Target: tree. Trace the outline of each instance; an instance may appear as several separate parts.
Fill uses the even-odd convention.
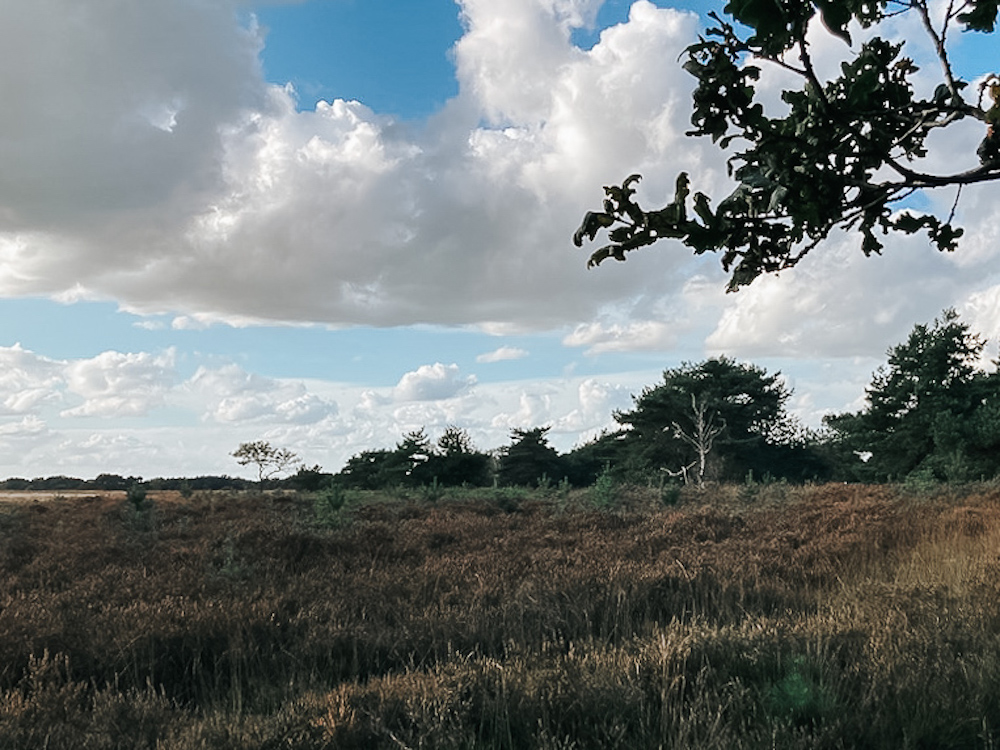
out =
[[[425,473],[430,476],[442,486],[459,486],[465,484],[472,486],[485,486],[490,481],[491,465],[490,456],[477,450],[468,432],[455,426],[448,426],[437,442],[436,448],[427,462]]]
[[[430,441],[425,432],[424,427],[405,434],[392,453],[387,468],[386,485],[395,486],[420,486],[432,480],[425,468],[433,451]]]
[[[240,444],[237,450],[231,454],[242,467],[251,464],[256,465],[258,472],[258,481],[262,482],[287,471],[292,467],[300,463],[300,459],[288,449],[280,449],[273,447],[268,441],[255,441]]]
[[[388,473],[386,469],[392,460],[393,451],[385,450],[369,450],[352,456],[336,476],[338,484],[348,488],[372,490],[380,489],[386,486]]]
[[[530,429],[514,429],[511,434],[512,444],[503,449],[499,462],[498,479],[499,483],[506,486],[533,486],[545,478],[558,482],[563,476],[564,464],[556,450],[548,444],[547,434],[550,427],[537,427]]]
[[[576,447],[563,457],[566,475],[573,486],[580,487],[593,485],[601,475],[610,469],[617,474],[622,474],[620,467],[623,463],[625,433],[620,431],[603,430],[598,436]]]
[[[308,467],[302,463],[299,467],[296,473],[288,478],[292,485],[298,489],[307,492],[316,492],[331,483],[334,475],[324,472],[322,466],[318,464]]]
[[[401,440],[393,450],[370,450],[351,457],[337,476],[343,486],[360,489],[377,489],[420,486],[433,480],[428,465],[434,451],[423,428],[403,435]]]
[[[905,342],[889,349],[887,367],[879,367],[866,391],[867,405],[859,412],[828,416],[824,421],[834,434],[834,441],[853,478],[882,481],[892,478],[901,479],[916,471],[926,471],[941,479],[969,479],[995,475],[1000,467],[997,449],[1000,445],[1000,376],[976,367],[986,342],[961,321],[957,313],[949,308],[931,325],[916,325]]]
[[[955,207],[946,219],[896,207],[915,192],[956,187],[955,206],[963,186],[1000,179],[1000,77],[993,73],[976,92],[955,75],[948,51],[949,34],[957,30],[994,33],[999,0],[949,0],[940,19],[927,0],[730,0],[724,7],[734,24],[711,12],[714,25],[687,51],[683,68],[697,79],[689,135],[707,136],[730,156],[727,165],[737,187],[713,209],[709,196],[695,192],[689,213],[690,176],[680,172],[673,201],[660,210],[646,211],[633,200],[639,175],[631,175],[619,186],[606,186],[603,210],[587,213],[573,240],[578,247],[607,228],[609,243],[592,253],[588,266],[596,266],[609,257],[624,262],[627,252],[668,237],[677,239],[697,254],[720,251],[723,268],[730,274],[730,292],[750,283],[762,274],[793,267],[836,228],[860,229],[864,254],[880,253],[883,245],[876,232],[900,231],[910,234],[923,230],[940,250],[954,250],[963,230],[952,225]],[[939,59],[940,82],[928,98],[918,97],[912,83],[917,67],[903,52],[917,43],[911,39],[895,44],[875,34],[859,46],[834,80],[820,81],[806,33],[817,14],[829,32],[850,46],[857,27],[883,32],[886,19],[912,15],[919,21]],[[927,154],[927,137],[970,117],[983,122],[984,137],[966,170],[944,173],[926,171],[921,161]],[[754,88],[763,65],[775,66],[795,77],[801,86],[782,92],[787,112],[769,118]]]
[[[624,429],[619,445],[620,471],[637,476],[666,472],[682,475],[696,468],[695,479],[742,479],[750,470],[761,476],[766,473],[781,476],[798,465],[789,454],[794,441],[788,436],[798,434],[794,424],[784,410],[790,394],[778,373],[769,374],[762,368],[721,356],[696,364],[687,363],[665,371],[661,385],[644,389],[630,412],[615,412],[615,419]]]
[[[92,482],[96,488],[104,490],[125,490],[134,485],[142,482],[142,477],[125,477],[115,474],[101,473]]]
[[[467,431],[458,427],[453,425],[449,425],[442,434],[437,443],[437,448],[440,455],[461,455],[475,452],[475,448],[471,437]]]
[[[707,465],[707,459],[713,448],[716,438],[725,430],[725,422],[717,422],[717,413],[713,411],[709,412],[706,399],[699,400],[697,396],[691,393],[691,416],[692,428],[689,435],[675,420],[672,425],[674,436],[680,439],[694,449],[697,458],[689,464],[681,468],[678,472],[683,478],[686,485],[689,480],[689,470],[696,468],[695,481],[699,487],[703,486]],[[677,472],[671,474],[677,477]]]

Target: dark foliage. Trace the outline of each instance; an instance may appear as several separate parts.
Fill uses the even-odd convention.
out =
[[[498,481],[503,486],[535,486],[540,482],[560,482],[565,475],[566,465],[558,453],[548,442],[547,434],[550,428],[546,427],[538,427],[530,429],[514,429],[511,434],[512,444],[503,449],[499,460]]]
[[[706,136],[730,154],[728,166],[736,188],[713,207],[710,197],[697,191],[689,204],[691,177],[679,174],[673,201],[660,210],[643,210],[633,198],[639,175],[630,176],[619,186],[607,186],[603,210],[588,212],[573,239],[577,247],[608,229],[608,243],[591,254],[589,266],[611,258],[623,261],[629,251],[669,238],[679,240],[696,254],[719,252],[733,291],[762,275],[794,266],[836,228],[859,230],[865,255],[882,252],[882,235],[895,231],[911,234],[922,230],[939,250],[954,250],[963,231],[935,215],[896,211],[898,203],[915,193],[1000,179],[1000,79],[994,73],[977,92],[954,75],[947,48],[963,31],[993,33],[997,15],[996,0],[974,0],[948,4],[942,20],[927,0],[733,0],[724,7],[729,20],[710,13],[715,23],[698,42],[687,48],[683,68],[696,79],[690,136]],[[961,172],[927,172],[928,137],[970,117],[983,122],[983,142],[968,145],[969,160]],[[851,46],[851,28],[875,29],[875,35],[851,47],[838,77],[822,82],[813,64],[807,31],[817,14],[830,33]],[[787,110],[769,117],[756,86],[764,65],[779,68],[798,82],[780,95]],[[928,45],[939,56],[939,83],[928,98],[918,96],[913,77],[918,69],[906,52],[909,46]],[[877,35],[884,20],[909,14],[926,31],[927,39],[896,41]]]
[[[627,476],[648,476],[663,472],[676,474],[684,467],[694,467],[687,473],[698,470],[699,453],[690,438],[696,435],[699,412],[703,421],[710,421],[717,433],[706,456],[705,478],[717,480],[740,480],[747,475],[785,477],[798,480],[824,476],[822,462],[811,452],[810,439],[784,411],[790,393],[778,373],[768,374],[763,368],[722,357],[665,370],[663,384],[645,389],[637,398],[633,410],[615,414],[615,419],[626,429],[614,444],[620,470]]]
[[[434,484],[441,486],[484,486],[491,481],[492,463],[490,456],[477,450],[467,432],[456,427],[447,427],[436,446],[432,444],[423,429],[406,434],[393,450],[378,450],[366,451],[351,458],[336,477],[337,483],[344,487],[369,490],[400,487],[417,487]]]
[[[849,476],[875,481],[900,480],[917,473],[931,479],[960,481],[996,476],[1000,470],[1000,375],[977,368],[985,344],[953,310],[947,310],[931,325],[917,324],[906,341],[888,350],[888,366],[877,370],[867,390],[867,405],[859,412],[828,416],[824,422],[833,432],[833,444]]]

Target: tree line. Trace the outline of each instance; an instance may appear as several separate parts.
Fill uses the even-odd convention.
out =
[[[466,431],[452,425],[434,442],[423,429],[405,434],[394,447],[355,454],[335,476],[300,468],[298,478],[332,482],[346,488],[371,489],[428,485],[453,486],[528,486],[564,482],[577,487],[591,485],[604,473],[621,482],[696,484],[754,480],[887,482],[914,479],[933,481],[966,481],[995,478],[1000,472],[1000,372],[981,366],[986,341],[949,309],[931,323],[915,325],[907,340],[891,348],[867,387],[864,406],[858,411],[826,415],[820,429],[805,428],[787,409],[792,392],[779,373],[723,356],[664,370],[662,381],[634,396],[632,408],[614,413],[615,428],[563,455],[550,446],[547,426],[513,429],[510,444],[494,451],[479,451]]]
[[[47,491],[51,492],[68,491],[80,492],[95,491],[126,491],[138,485],[154,491],[179,491],[183,493],[229,489],[242,490],[254,487],[254,483],[242,478],[225,475],[206,475],[194,477],[160,477],[145,479],[140,476],[127,476],[111,473],[102,473],[91,479],[85,479],[63,475],[29,478],[13,477],[0,481],[0,489],[12,492],[27,491]]]
[[[619,482],[642,484],[737,482],[751,480],[887,482],[911,480],[952,482],[991,479],[1000,475],[1000,374],[995,361],[984,367],[985,340],[949,308],[930,324],[916,324],[905,341],[888,349],[886,362],[872,375],[861,410],[827,415],[820,429],[805,428],[787,409],[792,392],[779,373],[723,356],[664,370],[662,381],[634,396],[631,409],[614,412],[615,427],[562,455],[549,443],[549,426],[513,429],[509,445],[493,450],[479,450],[466,430],[451,425],[434,441],[423,428],[406,434],[391,448],[365,450],[351,457],[336,474],[303,465],[293,453],[263,441],[244,443],[232,454],[240,464],[258,468],[258,482],[225,476],[145,480],[104,473],[90,481],[61,476],[31,479],[10,478],[0,484],[5,490],[124,490],[140,483],[151,489],[202,490],[258,487],[315,490],[328,486],[367,490],[435,486],[591,486],[603,475]]]

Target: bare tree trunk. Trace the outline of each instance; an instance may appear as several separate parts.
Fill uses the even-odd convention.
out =
[[[720,426],[715,424],[716,412],[706,415],[708,411],[706,403],[699,403],[695,394],[691,394],[691,401],[693,429],[691,434],[686,434],[676,421],[672,423],[674,435],[693,447],[697,455],[696,461],[681,469],[686,485],[688,480],[687,471],[697,463],[698,469],[696,480],[699,487],[703,487],[707,464],[707,457],[711,452],[715,439],[725,428],[724,420]],[[677,476],[673,472],[669,472],[673,476]]]

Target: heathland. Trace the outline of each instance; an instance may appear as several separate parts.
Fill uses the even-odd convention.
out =
[[[993,748],[1000,737],[1000,491],[997,485],[766,485],[747,483],[662,494],[644,489],[480,489],[310,495],[210,492],[17,499],[0,504],[0,746],[7,749],[372,748]]]

